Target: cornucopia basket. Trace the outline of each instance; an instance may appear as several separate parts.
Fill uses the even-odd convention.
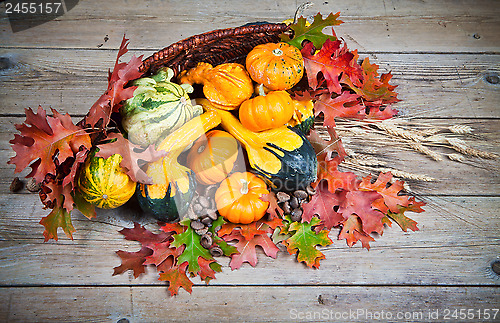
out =
[[[152,74],[162,67],[172,67],[175,77],[182,71],[195,67],[200,62],[207,62],[214,66],[222,63],[233,62],[243,63],[247,54],[257,45],[272,42],[278,42],[281,38],[278,36],[290,28],[286,23],[255,23],[233,28],[215,30],[201,34],[192,36],[163,48],[144,60],[139,70],[146,75]]]

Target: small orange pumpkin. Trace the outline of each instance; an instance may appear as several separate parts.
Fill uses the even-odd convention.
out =
[[[203,84],[203,92],[206,98],[217,107],[226,110],[235,110],[244,101],[251,97],[253,93],[253,84],[251,79],[243,65],[235,63],[227,63],[212,67],[212,65],[201,61],[196,67],[187,71],[183,71],[180,76],[180,83],[192,83]]]
[[[246,61],[246,68],[252,79],[256,82],[262,84],[267,88],[273,90],[286,90],[291,88],[301,80],[304,72],[304,62],[300,51],[295,47],[283,42],[277,43],[270,43],[259,45],[253,48],[247,56]]]
[[[217,208],[223,218],[232,223],[236,223],[247,224],[261,219],[266,213],[269,203],[260,199],[261,195],[270,194],[264,181],[253,174],[248,172],[237,172],[225,179],[220,185],[216,192],[215,197]]]
[[[196,141],[190,150],[187,157],[187,166],[194,171],[197,179],[201,184],[208,185],[217,184],[226,178],[233,169],[238,158],[239,146],[237,141],[232,135],[227,132],[219,130],[212,130],[207,133]]]
[[[244,127],[255,132],[257,132],[280,127],[287,123],[292,117],[294,115],[295,107],[294,101],[286,91],[272,91],[265,95],[261,84],[261,95],[247,100],[241,104],[239,111],[239,118]]]

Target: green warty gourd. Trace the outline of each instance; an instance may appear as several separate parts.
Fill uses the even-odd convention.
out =
[[[122,126],[128,135],[128,139],[133,143],[145,146],[158,143],[169,134],[194,117],[200,115],[203,111],[200,105],[192,105],[188,93],[192,93],[193,89],[191,85],[187,84],[180,85],[170,81],[174,74],[170,68],[165,68],[158,71],[158,73],[150,77],[141,78],[134,81],[133,85],[138,87],[134,92],[134,96],[126,101],[121,110],[122,120]]]

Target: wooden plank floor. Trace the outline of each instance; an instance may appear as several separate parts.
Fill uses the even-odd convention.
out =
[[[395,168],[436,177],[436,182],[410,183],[417,196],[428,203],[424,213],[413,215],[421,231],[406,233],[392,227],[367,250],[357,246],[349,248],[332,233],[334,244],[321,249],[326,256],[318,270],[310,270],[282,251],[275,260],[260,255],[257,268],[246,265],[233,272],[225,259],[222,271],[208,286],[196,279],[192,295],[182,290],[176,298],[168,296],[166,287],[152,270],[145,276],[135,279],[130,275],[110,276],[120,261],[113,252],[119,249],[136,251],[137,245],[123,239],[117,231],[133,222],[152,223],[151,219],[142,219],[134,207],[126,206],[113,211],[100,212],[97,219],[88,220],[76,211],[73,223],[77,230],[72,241],[63,237],[57,242],[44,243],[39,219],[47,214],[36,195],[23,191],[14,195],[8,191],[15,167],[5,164],[14,154],[8,142],[15,132],[14,125],[23,121],[24,108],[41,105],[69,113],[78,121],[105,89],[108,68],[112,68],[123,33],[131,40],[131,54],[147,56],[172,42],[213,29],[232,27],[255,21],[277,22],[292,17],[300,1],[283,0],[267,1],[173,1],[81,0],[75,8],[55,20],[22,32],[12,33],[2,2],[0,6],[0,219],[0,321],[15,322],[96,321],[100,322],[225,321],[338,321],[365,322],[369,321],[420,322],[453,320],[454,309],[474,310],[474,317],[467,322],[500,322],[500,313],[488,319],[484,310],[500,309],[500,162],[474,159],[467,163],[437,162],[409,150],[398,150],[393,147],[376,147],[381,157]],[[305,16],[340,11],[344,24],[335,29],[350,47],[379,65],[382,72],[392,71],[401,102],[396,105],[403,116],[412,117],[420,123],[437,126],[464,124],[471,125],[479,136],[468,139],[481,149],[500,154],[500,4],[494,0],[446,0],[424,1],[392,0],[338,0],[318,2],[305,12]],[[367,148],[369,143],[353,140],[351,148]]]

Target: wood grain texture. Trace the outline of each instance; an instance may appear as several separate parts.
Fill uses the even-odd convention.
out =
[[[497,288],[491,287],[480,288],[474,287],[428,287],[424,288],[408,287],[264,287],[194,287],[191,295],[183,291],[176,297],[168,297],[164,287],[146,287],[99,287],[57,288],[53,287],[0,289],[0,295],[11,300],[10,308],[6,311],[2,307],[0,314],[10,322],[25,322],[29,321],[46,322],[116,322],[121,319],[126,319],[132,322],[159,322],[168,320],[170,322],[245,322],[362,322],[373,321],[384,315],[387,321],[404,322],[430,322],[438,315],[437,321],[445,321],[445,308],[453,310],[463,308],[480,309],[491,309],[498,305]],[[56,305],[64,308],[65,316],[59,316],[51,310]],[[474,322],[493,321],[481,319],[476,315]],[[387,316],[392,316],[392,320],[387,320]]]
[[[259,262],[256,268],[246,265],[236,271],[231,271],[226,258],[220,259],[225,268],[210,285],[346,285],[367,284],[432,285],[436,284],[499,285],[500,281],[495,279],[490,267],[493,260],[497,257],[500,244],[499,236],[500,218],[498,197],[428,197],[424,214],[407,214],[418,222],[420,231],[404,233],[395,224],[373,243],[370,252],[358,245],[349,249],[343,241],[337,241],[338,230],[333,230],[331,234],[334,244],[320,249],[326,256],[318,270],[312,270],[299,263],[283,249],[275,260],[259,254]],[[96,220],[88,220],[76,211],[73,215],[73,223],[77,231],[74,235],[74,241],[68,240],[60,230],[60,242],[43,243],[42,226],[38,224],[39,220],[48,213],[41,205],[36,195],[0,195],[0,207],[6,212],[0,219],[0,258],[3,265],[0,285],[85,285],[162,284],[153,270],[147,275],[135,280],[128,274],[111,277],[112,267],[120,265],[120,259],[113,253],[117,250],[137,251],[139,244],[124,240],[117,231],[124,227],[132,227],[132,220],[145,224],[155,223],[151,218],[141,218],[138,210],[129,205],[113,211],[102,211]]]
[[[500,84],[491,84],[486,81],[486,77],[492,73],[500,73],[500,64],[497,55],[413,54],[361,54],[361,57],[370,57],[370,61],[380,65],[380,73],[392,72],[394,76],[390,84],[398,85],[397,91],[401,100],[395,107],[400,110],[402,115],[448,118],[500,118],[500,111],[497,105],[500,100]],[[64,50],[39,49],[0,49],[0,56],[12,61],[12,66],[0,73],[0,114],[22,114],[27,107],[36,108],[39,104],[46,108],[51,106],[61,112],[68,112],[72,115],[84,115],[92,105],[102,94],[107,86],[107,70],[112,69],[116,58],[117,51]],[[129,60],[132,54],[138,56],[143,55],[148,56],[153,51],[131,51],[124,60]]]
[[[112,277],[112,267],[121,264],[115,250],[138,251],[138,243],[124,240],[117,231],[138,221],[154,231],[157,227],[152,219],[145,217],[133,202],[116,210],[100,211],[97,219],[89,220],[75,210],[72,217],[76,231],[73,242],[60,231],[60,241],[43,243],[42,226],[37,222],[50,211],[43,209],[38,197],[23,190],[17,194],[8,193],[14,167],[5,163],[14,155],[8,142],[15,132],[14,124],[24,121],[24,108],[41,105],[70,113],[78,121],[106,88],[107,69],[112,68],[123,34],[131,39],[130,52],[123,58],[128,60],[132,54],[146,56],[178,40],[214,29],[232,27],[255,21],[279,22],[292,16],[300,2],[291,0],[221,1],[174,1],[82,0],[75,8],[58,19],[26,31],[12,33],[0,2],[0,142],[0,321],[13,322],[89,322],[116,322],[125,317],[131,322],[240,321],[336,321],[367,322],[370,316],[336,318],[334,314],[362,310],[366,313],[411,314],[415,317],[384,321],[445,321],[443,310],[500,308],[500,277],[492,271],[491,264],[500,258],[500,161],[470,160],[466,163],[436,162],[414,152],[357,138],[344,142],[350,148],[373,152],[375,156],[402,170],[434,176],[440,181],[427,183],[410,183],[411,187],[426,204],[424,214],[408,214],[419,223],[420,231],[404,233],[394,224],[366,250],[357,245],[351,248],[336,239],[338,231],[332,231],[333,245],[320,249],[326,256],[318,270],[308,269],[283,250],[272,260],[259,251],[256,269],[246,264],[236,271],[231,271],[228,259],[220,259],[224,270],[207,286],[197,278],[191,295],[181,289],[179,296],[169,298],[166,286],[151,268],[146,275],[134,280],[130,273]],[[487,77],[500,75],[500,7],[495,0],[438,0],[434,1],[378,0],[319,1],[303,13],[309,19],[315,14],[341,11],[342,24],[334,29],[351,49],[358,49],[361,58],[368,56],[371,62],[379,64],[381,73],[391,71],[401,101],[396,106],[404,117],[412,117],[415,122],[441,127],[453,124],[466,124],[473,127],[477,136],[467,138],[475,147],[499,154],[500,84]],[[440,313],[437,319],[429,318],[429,311]],[[470,322],[483,321],[476,316]]]
[[[437,180],[433,182],[427,182],[409,181],[410,186],[417,194],[459,195],[463,194],[470,195],[498,195],[500,191],[499,165],[498,160],[486,160],[472,157],[462,164],[446,159],[440,162],[434,161],[428,157],[385,139],[381,141],[370,142],[361,137],[355,139],[345,140],[345,146],[358,152],[366,152],[387,163],[387,167],[393,168],[408,172],[430,176]],[[465,138],[466,142],[477,148],[500,155],[500,145],[495,141],[497,128],[500,128],[500,120],[465,119],[457,121],[452,119],[450,120],[420,119],[415,122],[441,127],[453,124],[467,124],[474,128],[474,133],[483,136],[482,139]],[[2,117],[0,121],[0,193],[8,193],[10,184],[15,176],[25,177],[29,172],[30,168],[25,169],[22,173],[14,175],[14,165],[8,165],[7,161],[15,155],[9,142],[16,132],[14,125],[24,122],[24,118],[18,117]],[[438,147],[434,149],[443,153],[450,153],[455,151]],[[359,173],[361,177],[369,174]],[[75,118],[76,123],[80,118]]]
[[[2,45],[12,47],[91,48],[118,48],[123,34],[135,40],[132,48],[156,49],[192,35],[216,29],[240,26],[249,22],[260,21],[279,22],[292,17],[299,3],[295,1],[268,1],[262,0],[249,2],[209,1],[152,1],[144,5],[123,0],[109,1],[104,5],[98,0],[81,2],[64,16],[36,28],[37,37],[32,37],[32,32],[11,33],[6,17],[0,18],[0,30],[3,36]],[[338,35],[355,42],[358,49],[365,51],[418,52],[424,51],[437,52],[478,52],[499,52],[499,35],[497,31],[500,24],[498,5],[493,1],[463,1],[459,4],[450,0],[440,0],[432,3],[428,1],[416,2],[394,1],[350,1],[320,2],[304,12],[304,16],[308,17],[319,12],[326,14],[340,11],[345,25],[338,27]],[[51,37],[60,33],[64,33],[62,37]],[[106,42],[103,40],[106,36],[110,39]],[[168,23],[168,33],[165,27]]]

